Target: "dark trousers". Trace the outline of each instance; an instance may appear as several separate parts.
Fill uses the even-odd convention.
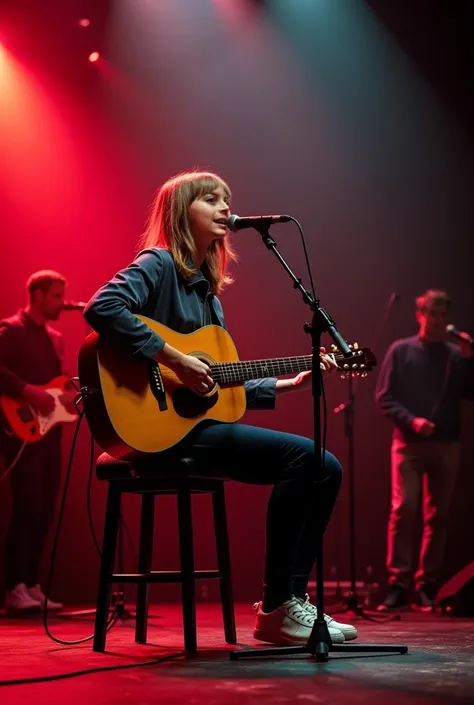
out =
[[[206,469],[210,476],[252,484],[273,486],[269,500],[266,519],[266,552],[264,578],[265,594],[276,607],[294,594],[303,597],[315,558],[317,537],[324,533],[335,503],[342,479],[342,469],[338,460],[330,453],[326,453],[325,466],[328,479],[320,484],[314,480],[314,442],[306,437],[240,424],[228,424],[210,423],[198,427],[171,452],[194,458]]]
[[[423,441],[407,443],[394,438],[392,445],[392,488],[391,511],[389,522],[387,564],[391,584],[406,588],[410,586],[413,569],[414,549],[414,520],[421,502],[423,513],[423,536],[415,580],[417,588],[426,583],[435,583],[438,577],[445,551],[449,510],[457,473],[460,445],[456,442],[439,442]]]
[[[41,558],[47,534],[53,521],[56,500],[60,484],[61,464],[61,435],[60,428],[55,428],[41,441],[26,446],[19,460],[9,475],[12,497],[12,514],[6,541],[6,561],[5,565],[6,589],[11,591],[17,583],[24,583],[30,588],[39,582],[39,571]],[[6,445],[5,460],[7,467],[15,455],[19,443],[10,441]]]

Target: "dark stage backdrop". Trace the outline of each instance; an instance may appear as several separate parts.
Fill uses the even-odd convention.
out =
[[[2,3],[0,47],[1,204],[0,316],[8,316],[24,304],[24,281],[33,270],[55,267],[68,277],[68,297],[87,300],[97,287],[132,259],[156,187],[170,175],[196,165],[218,171],[232,185],[234,210],[239,214],[291,212],[304,226],[318,295],[347,339],[370,345],[391,292],[400,293],[377,350],[380,359],[393,338],[415,333],[413,298],[427,287],[447,288],[455,302],[453,322],[473,332],[472,185],[472,108],[469,98],[472,75],[468,52],[469,2],[328,1],[311,3],[301,0],[171,0],[162,3],[137,0],[98,3],[12,0]],[[229,327],[244,358],[308,353],[309,342],[302,329],[309,314],[280,267],[252,230],[232,237],[241,260],[235,268],[236,283],[222,296]],[[360,385],[356,409],[357,578],[364,579],[370,566],[376,579],[383,582],[389,487],[389,428],[373,404],[375,373]],[[98,564],[86,517],[89,434],[83,427],[75,457],[53,593],[70,602],[91,602],[95,595]],[[259,598],[264,548],[264,516],[269,489],[229,484],[227,490],[236,598],[248,601]],[[465,409],[463,459],[452,517],[450,546],[444,572],[446,576],[472,559],[474,483],[472,479],[473,411]],[[282,397],[273,413],[248,413],[246,422],[303,434],[312,434],[310,394]],[[326,537],[326,574],[348,579],[348,492],[346,483]],[[177,567],[176,507],[163,499],[158,507],[156,568]],[[347,398],[345,383],[333,377],[328,382],[328,447],[346,463],[343,419],[331,410]],[[195,526],[197,563],[207,567],[215,558],[209,508],[203,499],[196,501]],[[68,371],[75,374],[78,349],[88,330],[79,313],[65,313],[58,324],[66,339]],[[273,228],[274,237],[296,272],[308,283],[298,234],[290,224]],[[9,514],[9,487],[0,484],[0,566]],[[96,530],[101,533],[106,488],[93,481],[93,511]],[[131,499],[125,504],[125,518],[134,539],[137,535],[138,504]],[[160,588],[158,600],[177,597],[175,588]],[[72,429],[65,429],[64,464],[69,451]],[[103,56],[94,64],[86,59],[97,48]],[[83,15],[92,19],[88,29],[77,25]],[[131,568],[132,551],[126,545],[126,568]]]

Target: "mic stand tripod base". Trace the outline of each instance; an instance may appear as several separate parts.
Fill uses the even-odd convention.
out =
[[[125,604],[125,599],[124,592],[119,590],[112,593],[110,609],[116,613],[116,621],[136,620],[136,612],[128,609]],[[94,607],[89,609],[77,610],[57,613],[56,617],[67,618],[90,616],[95,616],[97,611]],[[160,619],[161,615],[148,614],[147,619]]]
[[[409,651],[407,645],[395,644],[333,644],[329,635],[326,621],[317,619],[313,625],[311,634],[306,645],[298,646],[287,646],[236,650],[230,652],[230,660],[238,660],[244,658],[293,655],[309,655],[314,657],[317,662],[328,662],[329,654],[333,652],[358,653],[376,653],[405,654]]]
[[[230,654],[230,660],[239,660],[243,658],[294,655],[309,655],[314,657],[317,662],[327,662],[330,653],[334,652],[355,653],[374,653],[405,654],[409,651],[407,645],[387,644],[334,644],[328,645],[324,642],[318,644],[319,650],[310,650],[308,645],[302,646],[289,646],[251,649],[232,651]]]
[[[125,596],[123,591],[119,591],[112,593],[111,605],[111,609],[115,611],[117,616],[117,620],[125,621],[130,619],[135,620],[137,616],[136,611],[129,610],[126,606]],[[147,614],[147,619],[160,619],[161,615]]]
[[[111,607],[115,612],[117,616],[117,620],[123,621],[136,619],[136,612],[132,612],[127,608],[124,600],[122,595],[113,592],[111,603]]]
[[[369,621],[383,622],[399,620],[400,619],[399,615],[391,615],[378,612],[371,610],[366,610],[359,602],[357,592],[353,591],[348,591],[343,597],[343,606],[333,606],[331,609],[332,613],[338,615],[343,614]]]
[[[131,619],[136,619],[136,612],[131,611],[125,606],[126,600],[125,591],[125,587],[123,583],[117,583],[118,589],[111,593],[110,609],[115,610],[116,618],[115,623],[118,621],[125,621]],[[124,551],[123,538],[123,522],[122,515],[120,512],[118,527],[118,565],[120,574],[124,573],[123,566],[124,561],[123,558]],[[98,611],[94,608],[71,611],[58,613],[58,617],[69,618],[85,616],[95,616]],[[152,619],[161,619],[160,615],[147,614],[147,618]]]

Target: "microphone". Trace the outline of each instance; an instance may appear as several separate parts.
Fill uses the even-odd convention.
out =
[[[263,227],[265,228],[275,223],[283,223],[291,221],[291,216],[287,215],[249,216],[241,217],[232,213],[226,221],[226,226],[233,232],[248,228],[254,228],[258,230]]]
[[[78,302],[76,301],[68,300],[63,302],[62,310],[69,311],[80,311],[84,310],[88,303],[80,301]]]
[[[464,342],[469,343],[473,346],[474,341],[472,337],[467,333],[463,332],[459,330],[452,324],[448,324],[446,327],[446,332],[456,339],[456,340]]]

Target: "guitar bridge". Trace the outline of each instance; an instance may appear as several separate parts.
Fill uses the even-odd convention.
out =
[[[149,365],[149,382],[152,393],[158,403],[159,411],[165,411],[168,409],[164,384],[159,366],[156,361],[151,361]]]

